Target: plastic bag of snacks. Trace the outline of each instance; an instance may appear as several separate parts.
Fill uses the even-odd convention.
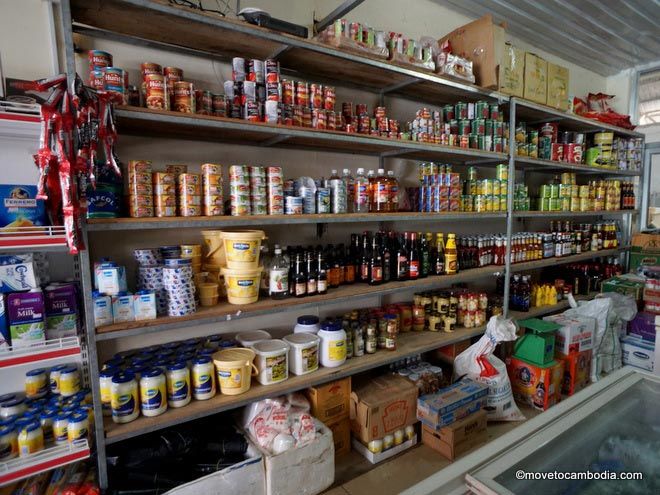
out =
[[[498,343],[516,340],[516,327],[511,320],[498,315],[490,318],[484,335],[478,341],[456,357],[454,363],[454,378],[457,379],[465,376],[488,385],[489,389],[486,408],[489,421],[515,421],[524,420],[525,416],[520,412],[513,398],[511,386],[505,363],[492,354]]]
[[[246,407],[243,413],[243,426],[249,433],[254,442],[266,450],[276,455],[292,448],[301,447],[311,442],[316,436],[316,429],[313,418],[310,413],[310,407],[306,398],[300,394],[289,394],[289,395],[271,399],[266,399],[252,404]]]

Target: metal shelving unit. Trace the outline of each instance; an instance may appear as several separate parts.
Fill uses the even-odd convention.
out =
[[[642,135],[439,76],[428,71],[395,64],[379,59],[342,51],[312,40],[301,39],[161,0],[106,0],[97,3],[84,0],[61,0],[61,7],[68,76],[72,79],[75,73],[73,33],[225,61],[235,56],[279,59],[284,73],[303,75],[309,79],[372,91],[381,96],[394,95],[438,106],[447,102],[484,100],[506,104],[509,110],[510,142],[514,142],[516,122],[558,122],[563,128],[585,132],[608,130],[629,138]],[[601,176],[639,176],[642,172],[614,170],[484,151],[330,131],[247,122],[239,120],[144,109],[124,106],[116,109],[120,134],[234,143],[267,148],[273,146],[285,148],[357,154],[381,158],[398,157],[414,160],[433,160],[484,165],[508,162],[509,174],[507,212],[485,213],[411,213],[352,215],[311,215],[291,216],[122,219],[90,220],[84,228],[84,239],[98,231],[120,231],[320,223],[423,221],[433,222],[484,219],[506,219],[507,238],[511,240],[514,218],[571,217],[618,215],[627,220],[624,244],[629,241],[629,229],[635,212],[513,212],[513,193],[517,168],[527,173],[566,170]],[[511,264],[509,241],[506,265],[464,271],[454,276],[435,277],[374,287],[364,285],[348,286],[302,300],[260,301],[250,306],[219,305],[182,318],[168,318],[94,328],[90,256],[86,250],[80,255],[91,375],[98,376],[97,343],[229,319],[261,315],[356,299],[447,286],[453,283],[482,279],[502,270],[506,274],[505,311],[512,317],[522,316],[508,310],[509,274],[622,253],[625,248],[579,254],[574,256]],[[245,394],[236,397],[220,396],[208,401],[201,401],[154,418],[144,418],[122,425],[97,420],[95,429],[100,487],[108,487],[105,447],[109,444],[236,407],[264,398],[344,377],[480,334],[484,327],[450,333],[403,335],[399,349],[392,353],[381,352],[350,361],[338,369],[326,369],[267,387],[255,385]],[[98,381],[92,380],[96,418],[102,418]],[[565,303],[534,310],[538,316],[565,308]]]

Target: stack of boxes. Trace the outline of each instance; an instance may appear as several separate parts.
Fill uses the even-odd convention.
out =
[[[154,209],[156,217],[173,217],[177,215],[176,177],[174,173],[162,172],[155,172],[152,176],[154,199]]]
[[[177,183],[179,210],[179,215],[183,217],[194,216],[201,216],[201,195],[202,183],[201,174],[181,173],[178,177]]]
[[[451,460],[464,453],[487,440],[487,413],[483,408],[486,404],[488,392],[488,386],[470,379],[466,378],[432,394],[423,395],[417,399],[417,418],[422,422],[422,442]]]
[[[326,425],[332,431],[334,442],[335,457],[343,456],[351,451],[351,425],[349,416],[351,391],[351,377],[343,379],[308,389],[306,394],[311,406],[311,414]]]
[[[221,165],[206,163],[201,166],[203,193],[203,216],[219,216],[224,214],[223,189],[223,182],[222,169]]]
[[[137,218],[154,217],[153,196],[152,173],[152,166],[150,161],[134,160],[128,162],[128,191],[129,213],[131,217]]]

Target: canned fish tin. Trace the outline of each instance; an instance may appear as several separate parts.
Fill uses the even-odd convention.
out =
[[[180,204],[179,211],[180,216],[188,217],[191,216],[201,216],[201,206],[197,205],[189,205],[185,206]]]
[[[168,107],[167,100],[167,94],[164,75],[158,74],[148,74],[144,76],[145,98],[145,104],[147,108],[154,109],[165,109]]]
[[[130,195],[138,195],[151,196],[153,193],[153,185],[150,183],[143,183],[129,182],[129,191],[128,191]]]
[[[193,84],[189,82],[181,81],[174,82],[174,103],[173,110],[178,112],[187,113],[195,113],[196,108],[195,93]]]
[[[154,212],[156,217],[175,217],[177,213],[177,206],[164,206],[160,205],[157,201],[154,207]],[[176,203],[176,197],[171,197],[175,201]]]
[[[132,193],[129,197],[129,202],[130,206],[135,208],[145,206],[153,206],[153,196],[149,194],[150,195],[134,195]]]
[[[316,213],[322,214],[326,213],[330,213],[331,209],[330,201],[331,197],[331,192],[330,188],[318,188],[316,195]]]
[[[224,214],[223,200],[222,196],[204,196],[203,216],[220,216]]]
[[[183,194],[179,196],[179,204],[181,207],[190,206],[201,206],[201,195],[193,195]]]
[[[199,186],[202,182],[200,174],[181,173],[178,177],[178,185],[185,187],[192,185]]]
[[[303,198],[299,196],[285,196],[285,206],[284,213],[287,215],[303,215]]]
[[[166,166],[166,172],[169,173],[174,174],[176,179],[177,178],[182,174],[186,174],[188,169],[187,165],[177,164],[169,164],[167,165]]]
[[[152,162],[145,160],[132,160],[128,162],[127,167],[129,182],[134,182],[136,174],[147,173],[151,174],[152,170]]]

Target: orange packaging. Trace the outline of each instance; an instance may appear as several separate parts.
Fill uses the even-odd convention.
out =
[[[153,217],[154,215],[154,210],[153,206],[139,206],[131,204],[129,206],[129,212],[130,216],[134,218],[138,218]]]
[[[172,184],[155,184],[153,187],[153,193],[157,195],[176,195],[177,189],[176,185]]]
[[[169,195],[155,194],[154,197],[154,204],[156,208],[169,207],[177,207],[177,199],[176,195]]]
[[[187,194],[179,196],[179,206],[201,206],[202,202],[201,200],[201,196],[197,195],[190,195]]]
[[[200,185],[202,182],[200,174],[182,173],[178,177],[178,183],[185,186],[190,185]]]
[[[185,185],[179,184],[177,191],[180,196],[201,196],[201,185]]]
[[[130,160],[127,167],[129,177],[138,173],[152,173],[152,162],[144,160]]]
[[[129,184],[152,184],[152,172],[137,172],[129,175]]]
[[[199,206],[183,206],[185,207],[180,207],[179,210],[180,216],[188,217],[191,216],[201,216],[201,207]]]
[[[203,207],[203,215],[206,216],[222,216],[224,213],[224,208],[222,204],[205,204]]]
[[[511,383],[513,394],[516,400],[542,411],[559,402],[564,373],[564,362],[553,361],[544,367],[537,366],[515,357],[507,358],[507,370]]]
[[[213,186],[221,185],[223,184],[223,180],[222,175],[218,174],[204,173],[203,176],[203,183],[205,186],[208,185],[215,185]]]
[[[150,109],[165,110],[169,108],[167,92],[167,88],[164,75],[159,74],[145,74],[143,83],[144,89],[144,94],[145,106]]]
[[[154,172],[152,176],[152,181],[153,185],[170,184],[174,185],[176,182],[176,177],[174,173],[164,172]]]
[[[153,207],[153,195],[135,195],[131,194],[129,197],[129,202],[130,206],[139,207],[144,206]]]
[[[216,164],[206,163],[201,165],[201,170],[202,174],[222,174],[222,165]]]
[[[143,183],[129,182],[129,194],[134,195],[153,195],[153,188],[152,184],[148,183]]]
[[[204,195],[222,195],[223,193],[223,187],[222,183],[218,184],[209,184],[205,183],[204,185],[203,192]]]
[[[175,111],[185,113],[195,113],[196,107],[194,87],[192,83],[183,81],[176,81],[173,85],[174,97],[173,101],[174,105],[172,109]]]
[[[166,165],[166,172],[169,173],[174,174],[176,178],[177,177],[182,174],[187,173],[188,167],[187,165],[175,164],[169,164],[171,165]]]
[[[586,350],[584,351],[571,353],[567,355],[556,353],[556,359],[564,364],[564,375],[562,383],[561,392],[563,395],[570,396],[586,387],[590,381],[591,360],[592,350]]]
[[[162,206],[156,205],[154,208],[156,218],[157,217],[172,217],[176,216],[177,210],[176,206],[173,207],[169,206]]]

